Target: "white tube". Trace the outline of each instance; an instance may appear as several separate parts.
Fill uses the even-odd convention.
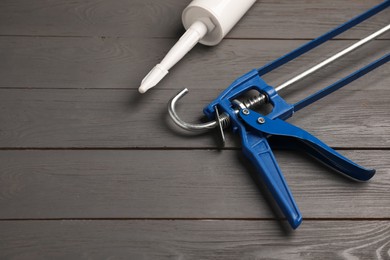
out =
[[[182,17],[183,24],[187,31],[171,49],[160,63],[155,66],[143,79],[139,88],[139,93],[144,93],[149,89],[153,87],[167,75],[169,70],[181,59],[199,42],[206,45],[217,45],[257,0],[194,0],[187,6],[183,12]]]
[[[184,9],[182,16],[182,21],[185,28],[189,28],[195,21],[201,20],[210,28],[209,33],[204,38],[200,40],[200,43],[212,46],[217,45],[244,15],[257,0],[194,0]]]

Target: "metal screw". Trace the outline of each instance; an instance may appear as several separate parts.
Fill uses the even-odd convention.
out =
[[[259,117],[257,120],[258,123],[261,124],[265,123],[265,119],[263,117]]]
[[[244,115],[248,115],[250,113],[248,109],[243,109],[242,111]]]

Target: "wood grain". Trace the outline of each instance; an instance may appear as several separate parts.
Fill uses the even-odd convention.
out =
[[[113,151],[0,151],[0,171],[0,219],[80,218],[271,218],[280,216],[279,211],[260,182],[258,187],[251,176],[256,176],[256,172],[240,151],[212,151],[202,150],[166,151],[157,150]],[[356,183],[324,167],[303,154],[296,154],[289,152],[276,151],[276,156],[297,202],[305,218],[390,218],[390,188],[390,151],[339,151],[364,166],[378,169],[377,173],[369,183]]]
[[[170,39],[84,38],[42,37],[0,37],[0,56],[2,60],[0,64],[0,88],[112,88],[137,89],[142,79],[156,63],[160,61],[175,41]],[[212,48],[199,45],[171,70],[171,73],[155,88],[180,90],[185,87],[191,89],[225,89],[234,79],[251,70],[262,66],[304,44],[306,40],[224,40],[218,47]],[[390,40],[380,40],[371,43],[319,72],[292,88],[295,92],[303,87],[302,96],[315,89],[329,84],[355,70],[384,55],[390,51]],[[353,40],[337,40],[326,44],[263,77],[269,84],[274,85],[280,84],[337,52],[353,44]],[[372,81],[380,81],[386,85],[389,80],[389,69],[380,68],[382,72]]]
[[[177,91],[156,89],[147,95],[141,95],[135,90],[75,90],[4,89],[0,91],[0,148],[64,148],[81,147],[140,148],[155,147],[188,148],[192,147],[205,148],[216,148],[218,143],[215,135],[211,133],[193,137],[179,133],[172,126],[167,116],[167,102]],[[388,147],[390,138],[390,118],[388,117],[390,92],[380,80],[381,70],[379,69],[346,88],[295,114],[289,122],[307,130],[333,147],[370,148]],[[191,90],[190,95],[183,100],[183,105],[179,106],[178,113],[187,121],[199,121],[203,106],[219,93],[217,89]],[[237,137],[228,135],[228,148],[241,146]],[[380,81],[373,82],[372,77]]]
[[[306,221],[298,231],[294,232],[283,231],[278,224],[268,221],[33,221],[13,222],[1,221],[0,228],[3,232],[0,238],[0,258],[5,259],[30,259],[34,258],[55,259],[231,259],[372,259],[389,259],[389,247],[390,223],[386,221]]]
[[[68,1],[64,0],[51,1],[39,0],[32,1],[22,0],[2,0],[0,4],[0,34],[5,35],[70,36],[90,37],[95,36],[126,37],[172,37],[177,38],[183,31],[181,23],[181,12],[190,1],[174,0],[155,1],[151,0],[103,0],[99,1],[87,0]],[[292,2],[287,0],[279,1],[265,1],[258,1],[242,20],[227,37],[232,38],[259,38],[286,39],[313,38],[348,20],[381,2],[380,0],[343,0],[316,1],[298,0]],[[342,36],[344,38],[360,38],[369,31],[373,31],[388,23],[389,10],[366,22],[356,29]]]

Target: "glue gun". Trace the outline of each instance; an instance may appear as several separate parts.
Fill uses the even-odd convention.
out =
[[[223,129],[229,127],[241,137],[242,147],[243,152],[255,167],[259,176],[271,193],[292,228],[296,228],[302,223],[302,216],[272,152],[272,148],[278,148],[302,150],[331,168],[353,179],[360,181],[366,181],[374,176],[375,170],[362,167],[337,152],[314,136],[302,129],[284,121],[303,108],[339,89],[385,63],[390,60],[390,53],[389,53],[319,91],[294,104],[290,104],[280,97],[278,92],[365,44],[390,30],[390,25],[388,25],[299,75],[275,88],[267,84],[261,77],[288,62],[296,58],[389,7],[390,1],[385,1],[353,19],[266,65],[258,69],[253,70],[237,79],[213,101],[205,107],[203,112],[210,121],[202,124],[194,124],[183,121],[176,112],[176,102],[189,91],[184,89],[171,99],[168,106],[169,114],[175,123],[180,127],[187,130],[200,132],[219,127],[223,141],[225,139]],[[271,104],[273,108],[269,114],[264,115],[254,111],[253,108],[266,103]],[[256,90],[259,95],[248,100],[240,101],[240,97],[250,90]]]

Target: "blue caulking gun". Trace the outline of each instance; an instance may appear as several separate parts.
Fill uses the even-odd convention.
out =
[[[389,7],[390,0],[383,2],[362,14],[287,54],[260,68],[253,70],[237,79],[213,101],[204,108],[204,113],[211,121],[207,123],[195,124],[184,122],[177,114],[175,108],[177,101],[189,91],[185,89],[172,98],[168,106],[170,116],[177,125],[184,129],[191,131],[203,131],[218,127],[224,142],[223,128],[231,126],[233,132],[240,135],[242,142],[242,148],[245,155],[255,166],[260,177],[267,187],[290,224],[294,229],[298,227],[302,221],[302,216],[299,210],[272,152],[271,147],[303,150],[333,169],[359,181],[366,181],[373,177],[375,170],[362,167],[343,156],[309,133],[284,121],[290,117],[296,112],[348,84],[390,60],[390,53],[315,93],[294,104],[289,104],[279,96],[277,92],[302,79],[339,58],[390,30],[390,24],[379,30],[279,86],[275,88],[268,85],[261,77],[267,73],[296,58]],[[263,115],[250,109],[257,105],[266,104],[270,104],[274,107],[269,114]],[[255,90],[259,92],[259,96],[242,102],[237,99],[249,90]]]

